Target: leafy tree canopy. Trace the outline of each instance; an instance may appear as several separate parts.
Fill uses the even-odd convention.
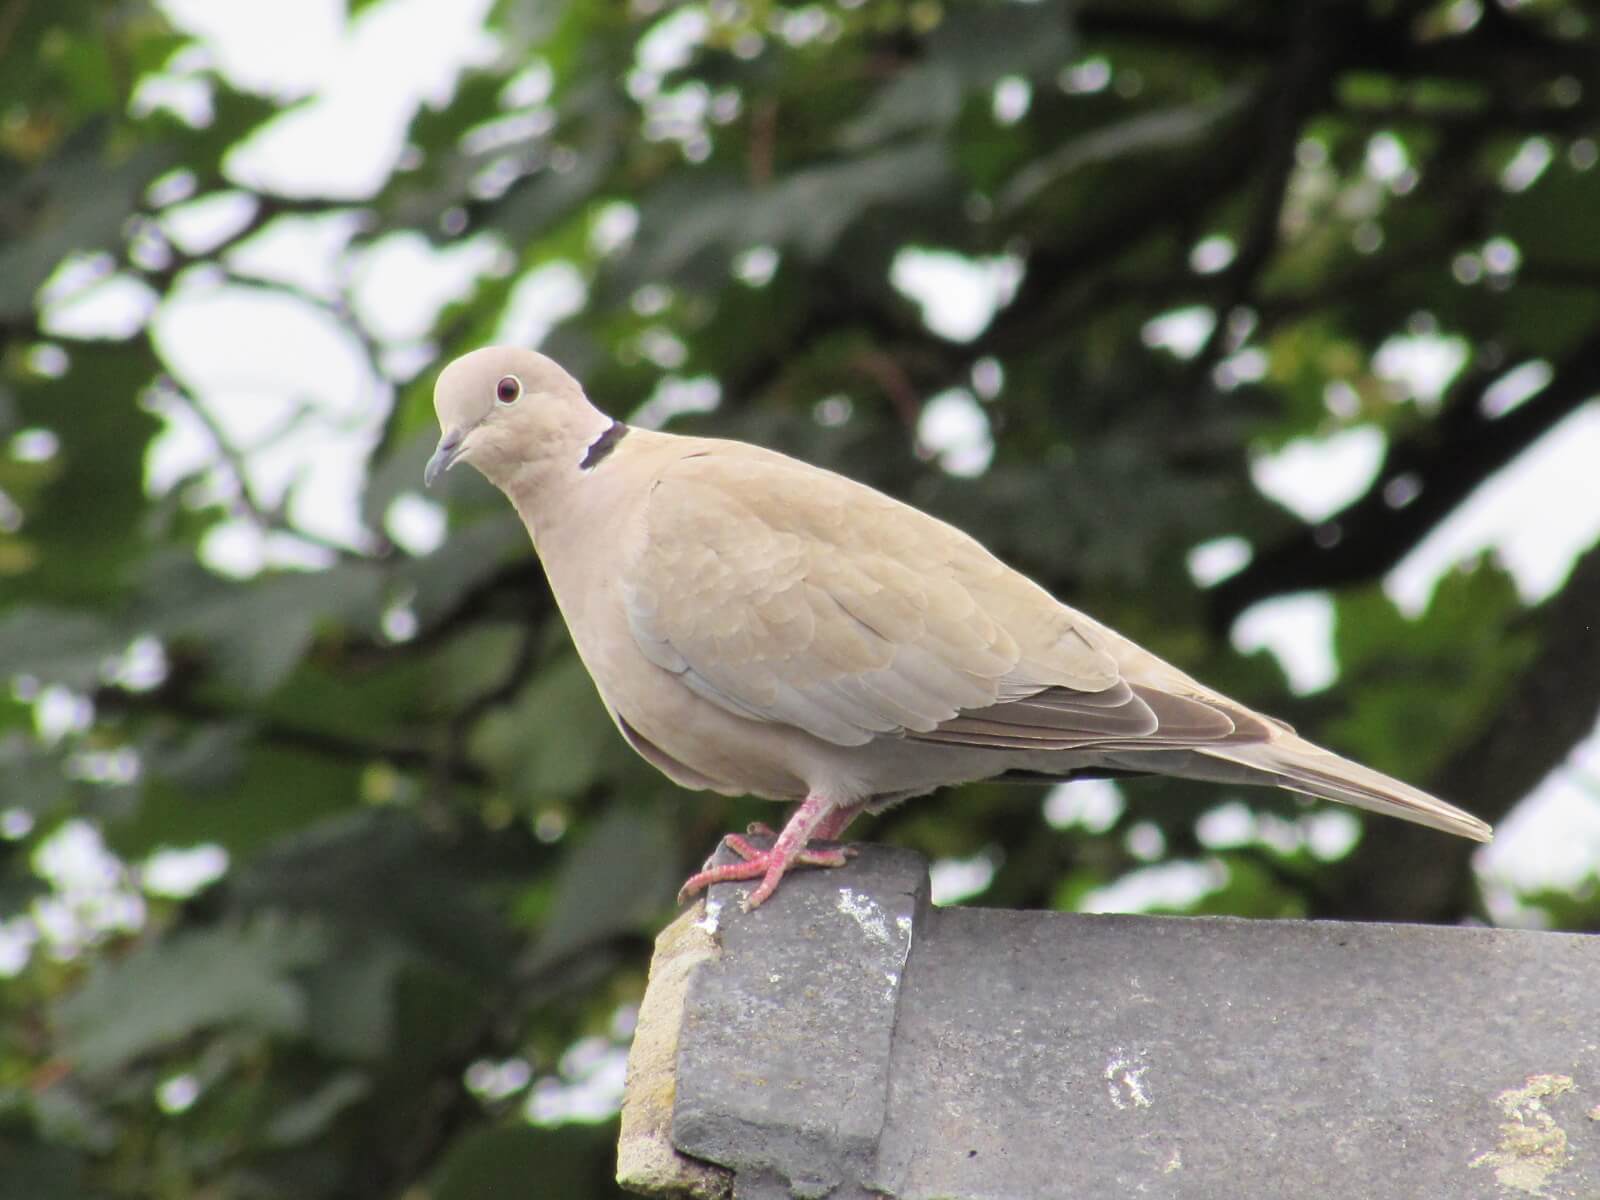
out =
[[[1600,30],[1577,0],[1282,2],[606,0],[434,7],[439,43],[383,40],[425,5],[351,0],[344,31],[277,27],[261,43],[345,44],[349,65],[294,82],[219,51],[210,7],[125,0],[14,0],[0,14],[0,971],[0,1193],[32,1197],[608,1195],[620,1051],[673,890],[726,830],[772,814],[757,804],[681,794],[624,749],[598,706],[509,507],[467,470],[450,474],[441,505],[419,494],[437,365],[488,340],[539,340],[615,415],[767,443],[870,482],[957,522],[1063,597],[1315,737],[1499,820],[1592,734],[1600,707],[1600,560],[1593,480],[1525,507],[1501,545],[1560,542],[1543,575],[1516,573],[1456,535],[1554,445],[1592,436],[1600,370]],[[1595,924],[1594,862],[1520,895],[1442,835],[1200,785],[1141,780],[1057,793],[974,786],[901,807],[865,833],[922,849],[986,904],[1071,907],[1126,903],[1198,913]],[[1296,613],[1331,625],[1331,663],[1293,678],[1247,631]]]

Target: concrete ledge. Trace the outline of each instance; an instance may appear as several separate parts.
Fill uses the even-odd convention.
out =
[[[693,1166],[695,1183],[660,1182],[657,1193],[700,1197],[731,1178],[735,1197],[930,1200],[1044,1200],[1100,1194],[1163,1197],[1276,1197],[1305,1192],[1363,1197],[1600,1197],[1600,940],[1577,935],[1434,927],[1105,916],[930,907],[925,862],[905,850],[869,847],[845,870],[795,872],[767,905],[748,915],[737,907],[744,885],[722,885],[661,937],[637,1037],[624,1113],[623,1164],[640,1161],[634,1144],[647,1126],[659,1159]],[[641,1083],[640,1046],[675,1045],[672,1083]],[[676,979],[682,1006],[654,1003],[663,980]],[[638,1190],[642,1178],[623,1169],[620,1182]]]
[[[647,1196],[683,1197],[687,1200],[722,1200],[732,1194],[733,1174],[702,1161],[680,1154],[671,1143],[671,1125],[677,1086],[676,1064],[688,982],[697,967],[719,953],[715,938],[700,925],[702,906],[697,905],[666,928],[657,938],[646,991],[629,1054],[625,1089],[627,1100],[622,1112],[617,1177],[621,1185]]]

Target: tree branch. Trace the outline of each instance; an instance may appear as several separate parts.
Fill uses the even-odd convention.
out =
[[[354,762],[385,762],[401,770],[442,771],[448,778],[467,785],[482,786],[489,782],[488,774],[469,760],[453,755],[442,757],[428,748],[414,745],[373,741],[271,719],[245,709],[232,709],[200,700],[169,680],[166,685],[147,691],[133,691],[113,685],[100,686],[90,696],[97,711],[112,713],[159,712],[193,722],[249,722],[260,740],[287,748]]]
[[[1419,32],[1412,12],[1374,20],[1360,20],[1367,10],[1362,6],[1343,4],[1343,15],[1350,28],[1348,47],[1339,64],[1341,70],[1382,70],[1405,78],[1426,77],[1464,78],[1477,83],[1488,77],[1525,74],[1530,68],[1547,73],[1570,73],[1582,79],[1593,78],[1598,62],[1593,39],[1560,39],[1541,32],[1533,21],[1516,18],[1488,4],[1477,24],[1465,33],[1452,36],[1427,36]],[[1123,3],[1080,7],[1073,11],[1073,24],[1085,41],[1101,39],[1159,43],[1167,49],[1253,61],[1278,59],[1292,52],[1294,36],[1289,6],[1243,20],[1210,20],[1169,14]]]
[[[1498,416],[1485,415],[1480,401],[1491,380],[1481,373],[1457,387],[1443,415],[1409,438],[1393,443],[1376,481],[1364,496],[1316,527],[1307,527],[1213,589],[1208,613],[1212,629],[1226,630],[1240,613],[1261,599],[1291,591],[1335,587],[1368,582],[1392,567],[1476,488],[1600,390],[1600,328],[1590,332],[1558,366],[1546,387],[1511,412]],[[1406,479],[1416,497],[1397,509],[1385,495],[1390,484]]]
[[[1295,156],[1303,124],[1327,101],[1338,30],[1333,7],[1326,3],[1306,3],[1296,21],[1291,51],[1255,115],[1261,126],[1261,187],[1232,263],[1223,271],[1220,283],[1223,293],[1211,332],[1190,366],[1191,386],[1207,386],[1206,378],[1217,361],[1231,350],[1229,315],[1251,299],[1260,275],[1278,246],[1281,214],[1296,162]]]
[[[1580,558],[1564,588],[1538,610],[1544,641],[1535,659],[1509,689],[1492,725],[1460,749],[1431,781],[1434,790],[1492,822],[1502,818],[1568,757],[1574,747],[1592,734],[1600,720],[1600,636],[1596,636],[1600,610],[1600,547],[1598,543]],[[1338,867],[1326,902],[1313,915],[1358,919],[1444,921],[1477,907],[1471,859],[1478,846],[1411,824],[1373,821],[1358,849]]]

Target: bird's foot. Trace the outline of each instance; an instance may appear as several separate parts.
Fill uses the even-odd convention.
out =
[[[690,897],[716,883],[760,878],[761,882],[741,903],[746,912],[757,907],[772,895],[786,872],[795,865],[831,868],[843,867],[858,851],[851,845],[785,847],[780,837],[769,850],[750,842],[749,837],[774,838],[770,828],[758,822],[747,827],[747,835],[727,834],[722,842],[740,857],[741,861],[709,867],[692,876],[679,891],[678,901],[681,905]]]
[[[855,846],[849,845],[823,846],[811,844],[800,850],[786,865],[790,866],[841,867],[858,852]],[[729,834],[722,841],[745,861],[728,865],[738,868],[773,858],[777,853],[776,847],[765,850],[751,842],[745,835]],[[771,830],[758,823],[747,831],[750,836],[771,837]],[[752,872],[736,878],[752,878],[765,872]]]

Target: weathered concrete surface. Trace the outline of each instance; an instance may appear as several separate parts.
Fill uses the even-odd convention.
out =
[[[732,1173],[675,1151],[670,1135],[677,1083],[676,1060],[689,978],[702,963],[720,953],[714,937],[701,926],[699,906],[681,915],[657,937],[646,994],[641,1006],[627,1065],[626,1090],[628,1101],[621,1116],[617,1178],[621,1186],[645,1195],[683,1197],[687,1200],[723,1200],[732,1193]]]
[[[927,911],[925,863],[912,852],[877,848],[865,870],[795,873],[804,884],[791,892],[786,878],[780,909],[770,902],[748,915],[738,907],[744,884],[713,887],[701,924],[720,939],[722,954],[698,967],[690,981],[677,1061],[678,1087],[671,1138],[681,1151],[739,1169],[739,1196],[759,1195],[757,1182],[786,1182],[796,1197],[830,1197],[841,1184],[871,1175],[885,1110],[897,1005],[916,912]]]
[[[1344,1195],[1360,1197],[1600,1197],[1600,940],[1574,935],[1406,926],[1074,915],[928,907],[925,863],[906,851],[869,847],[844,870],[795,872],[767,905],[747,915],[736,906],[743,884],[715,887],[699,927],[721,947],[690,970],[679,1034],[671,1138],[680,1153],[729,1167],[744,1200],[784,1197],[1027,1200],[1104,1195],[1221,1198]]]

